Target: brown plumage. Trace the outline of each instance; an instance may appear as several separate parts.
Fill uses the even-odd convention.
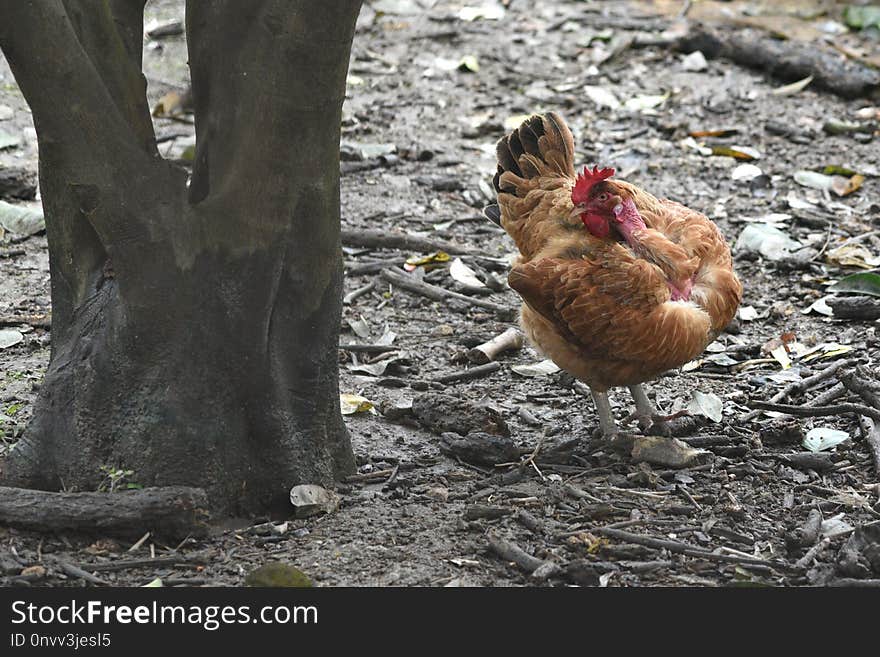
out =
[[[495,217],[514,240],[521,254],[507,280],[524,300],[520,322],[533,344],[556,363],[592,388],[605,434],[615,431],[605,393],[612,386],[630,385],[637,403],[640,424],[648,427],[653,410],[638,385],[697,357],[711,340],[732,320],[741,299],[742,287],[732,268],[730,251],[718,228],[702,214],[673,201],[658,199],[625,181],[605,180],[611,171],[586,182],[575,178],[573,137],[562,117],[553,113],[532,117],[497,143],[498,171],[494,179],[499,207],[486,213]],[[576,185],[580,186],[577,208],[571,196]]]

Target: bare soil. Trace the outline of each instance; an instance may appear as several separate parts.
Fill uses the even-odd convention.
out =
[[[470,380],[442,383],[437,379],[473,368],[465,352],[515,324],[515,316],[454,301],[435,301],[391,285],[378,271],[346,276],[346,293],[375,284],[344,307],[343,344],[390,343],[394,350],[376,354],[340,349],[341,390],[369,399],[374,408],[347,416],[360,473],[337,487],[342,505],[333,513],[296,520],[291,513],[229,521],[208,539],[169,544],[149,538],[136,548],[113,537],[45,535],[0,527],[0,585],[82,585],[87,581],[64,565],[77,565],[108,585],[142,585],[160,576],[166,585],[240,585],[249,571],[272,560],[293,564],[320,586],[490,586],[557,585],[657,586],[806,585],[879,581],[878,558],[850,556],[880,516],[880,478],[855,413],[778,420],[766,413],[744,422],[753,400],[768,400],[785,386],[843,358],[868,381],[875,377],[880,349],[875,320],[844,320],[806,311],[836,279],[863,269],[842,266],[828,256],[840,245],[857,244],[880,256],[880,190],[876,123],[865,132],[830,134],[822,128],[829,121],[861,121],[854,112],[880,100],[845,100],[807,87],[791,94],[773,94],[784,82],[720,59],[692,71],[668,45],[644,45],[676,27],[680,2],[511,2],[499,20],[461,20],[462,2],[426,1],[364,4],[354,47],[343,127],[342,200],[347,270],[383,259],[391,267],[436,251],[362,246],[366,230],[456,244],[468,253],[460,257],[488,282],[503,281],[513,243],[480,213],[491,197],[495,142],[518,116],[551,109],[562,113],[574,130],[580,163],[614,166],[627,180],[705,212],[733,243],[751,220],[775,213],[778,227],[807,248],[778,262],[738,250],[735,265],[745,287],[743,304],[757,311],[734,322],[700,361],[648,385],[658,407],[669,412],[700,391],[721,397],[721,422],[686,420],[687,438],[708,451],[696,464],[678,469],[638,462],[592,437],[597,421],[592,402],[565,372],[526,378],[511,369],[542,360],[529,346],[498,357],[499,368]],[[0,320],[25,334],[22,343],[0,350],[0,453],[10,448],[25,427],[49,356],[49,274],[45,234],[23,237],[8,232],[0,244]],[[757,16],[735,3],[715,3],[715,21],[743,18],[810,38],[842,10],[839,3],[755,3]],[[471,452],[440,450],[456,427],[467,434],[460,407],[495,409],[509,429],[508,464],[482,462]],[[0,132],[21,136],[20,146],[0,150],[0,166],[37,170],[36,138],[28,109],[4,60],[0,59]],[[184,36],[146,40],[145,69],[151,106],[170,90],[183,91],[188,79]],[[764,176],[751,182],[733,180],[734,157],[704,155],[683,143],[691,131],[735,129],[730,136],[695,138],[706,145],[755,148]],[[861,188],[846,197],[800,186],[792,174],[831,165],[867,174]],[[190,115],[155,121],[165,157],[181,158],[194,139]],[[844,430],[851,438],[811,462],[800,441],[814,426]],[[787,370],[762,346],[784,335],[807,347],[835,343],[849,348],[822,347],[817,358],[792,356]],[[474,295],[450,277],[449,263],[440,260],[408,274],[447,289]],[[591,100],[586,86],[609,90],[621,103],[644,96],[670,95],[655,107],[613,108]],[[850,32],[835,41],[870,58],[878,55],[877,35]],[[180,0],[150,0],[146,22],[184,18]],[[94,464],[108,471],[108,489],[137,483],[137,473],[125,473],[125,464]],[[500,284],[495,292],[473,296],[516,311],[517,294]],[[837,383],[835,376],[782,402],[804,406]],[[621,422],[633,408],[627,391],[614,391],[612,402]],[[535,577],[527,559],[499,555],[513,543],[543,564]],[[817,511],[825,523],[816,535],[800,530]],[[434,408],[434,420],[408,410],[415,398],[417,408]],[[831,403],[862,400],[849,393]]]

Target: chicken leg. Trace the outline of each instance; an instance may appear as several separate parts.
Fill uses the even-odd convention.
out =
[[[636,416],[640,429],[645,432],[652,428],[659,435],[667,436],[671,435],[671,428],[668,423],[666,418],[658,414],[656,409],[649,399],[642,384],[628,386],[636,405]]]
[[[618,428],[612,413],[610,404],[607,392],[600,392],[590,388],[590,391],[599,417],[600,429],[603,435],[606,440],[611,440],[618,434]]]

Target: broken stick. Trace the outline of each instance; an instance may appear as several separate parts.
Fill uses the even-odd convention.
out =
[[[381,276],[397,287],[437,301],[445,301],[453,299],[481,308],[494,311],[504,318],[510,318],[516,312],[513,308],[488,301],[471,297],[466,295],[450,291],[444,288],[417,280],[400,270],[392,268],[388,268],[381,271]]]
[[[491,362],[483,365],[476,366],[469,369],[435,378],[434,382],[446,384],[471,380],[490,374],[500,369],[501,365],[496,362]]]
[[[873,419],[862,415],[859,419],[861,432],[871,451],[875,473],[878,479],[880,479],[880,431]]]
[[[834,362],[819,372],[803,379],[794,382],[786,386],[769,400],[769,403],[775,404],[793,395],[803,393],[819,383],[829,378],[842,368],[850,365],[854,362],[851,358]],[[741,417],[739,421],[745,422],[752,420],[756,417],[761,414],[761,410],[753,410]],[[757,403],[754,406],[761,408]]]
[[[156,487],[112,493],[89,492],[63,493],[20,488],[0,487],[0,523],[31,530],[56,532],[73,531],[95,534],[110,534],[135,538],[140,537],[147,529],[160,536],[178,539],[188,536],[204,536],[208,532],[208,497],[203,489],[176,486],[172,487]]]
[[[488,537],[490,549],[505,561],[512,562],[526,572],[531,573],[543,566],[546,562],[527,553],[516,545],[492,534]]]
[[[386,231],[358,229],[342,229],[341,234],[341,240],[344,245],[351,247],[398,249],[411,251],[428,252],[443,251],[450,254],[457,255],[474,254],[473,250],[463,246],[442,240],[432,240],[401,233],[390,233]]]
[[[798,417],[815,417],[841,415],[847,413],[854,413],[869,417],[876,421],[880,421],[880,410],[859,404],[845,403],[836,405],[811,407],[779,404],[757,401],[751,401],[750,405],[756,408],[784,413]]]
[[[491,340],[475,347],[467,353],[467,357],[472,363],[480,365],[494,361],[497,356],[502,353],[509,350],[517,350],[523,347],[524,339],[523,335],[518,329],[511,327]]]

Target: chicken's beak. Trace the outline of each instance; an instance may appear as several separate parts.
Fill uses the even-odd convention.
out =
[[[621,215],[624,211],[623,200],[620,196],[613,196],[614,205],[612,207],[612,213],[615,219],[618,223],[622,223]]]
[[[584,212],[584,208],[575,206],[568,216],[568,219],[573,221],[576,220],[580,220],[581,216]]]

